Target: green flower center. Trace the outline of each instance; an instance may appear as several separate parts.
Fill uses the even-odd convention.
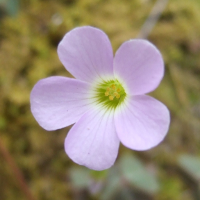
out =
[[[95,98],[97,99],[97,103],[102,105],[106,107],[107,108],[115,109],[118,106],[123,102],[124,102],[125,96],[126,98],[126,93],[120,82],[117,80],[111,80],[109,81],[105,81],[97,86],[95,90],[96,92]]]

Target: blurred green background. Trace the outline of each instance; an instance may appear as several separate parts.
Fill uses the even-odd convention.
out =
[[[0,0],[0,147],[0,200],[69,200],[117,200],[196,200],[200,200],[200,0],[169,0],[154,28],[148,36],[148,40],[155,44],[161,52],[165,61],[165,76],[159,87],[151,95],[155,97],[167,105],[171,113],[171,125],[168,135],[160,145],[148,151],[142,152],[131,151],[121,145],[118,158],[114,166],[107,170],[100,172],[89,170],[84,167],[74,164],[67,156],[64,151],[63,145],[65,137],[70,127],[50,132],[43,130],[34,119],[30,111],[29,95],[34,85],[39,79],[54,75],[71,76],[62,65],[57,56],[57,45],[65,33],[78,26],[89,25],[97,27],[107,33],[112,43],[114,52],[124,41],[137,37],[156,2],[156,0],[39,0]],[[13,169],[13,160],[25,178],[26,184],[33,196],[28,197],[20,186],[20,181]]]

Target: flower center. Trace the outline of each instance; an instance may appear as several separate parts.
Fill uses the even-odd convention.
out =
[[[113,84],[108,87],[107,88],[105,94],[105,96],[108,96],[110,101],[114,100],[115,96],[118,100],[120,97],[119,91],[120,92],[121,91],[120,87],[116,87],[116,86],[117,85]]]
[[[121,104],[124,100],[126,96],[126,93],[121,83],[120,84],[118,80],[112,80],[108,81],[104,81],[104,82],[99,84],[95,89],[96,93],[95,97],[97,100],[98,105],[99,103],[107,108],[115,108]]]

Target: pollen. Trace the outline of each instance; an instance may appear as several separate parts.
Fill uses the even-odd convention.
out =
[[[109,97],[109,101],[110,99],[112,101],[114,98],[114,96],[110,95]]]
[[[117,96],[118,93],[116,92],[112,93],[115,95],[113,96]]]
[[[120,98],[120,94],[117,94],[116,97],[118,100]]]
[[[109,92],[107,90],[105,93],[105,96],[109,96]]]
[[[113,83],[110,87],[114,90],[116,89],[115,83],[114,85]]]

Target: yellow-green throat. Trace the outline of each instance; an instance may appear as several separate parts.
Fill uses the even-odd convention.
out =
[[[126,96],[126,94],[125,90],[121,84],[118,80],[111,80],[109,81],[105,81],[102,83],[98,84],[95,90],[96,93],[95,98],[97,99],[97,103],[102,105],[107,108],[111,109],[115,108],[114,109],[121,104],[124,100]]]

